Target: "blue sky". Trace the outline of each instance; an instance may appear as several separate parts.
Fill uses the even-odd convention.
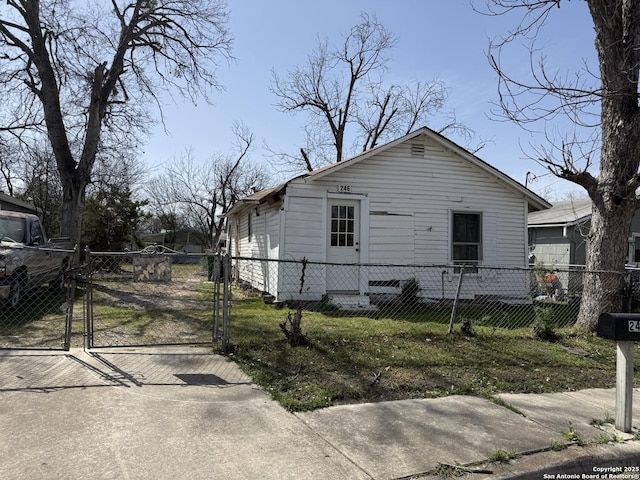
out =
[[[283,76],[296,65],[302,65],[321,37],[337,43],[343,34],[359,21],[361,12],[373,13],[399,40],[398,46],[391,52],[386,81],[395,82],[438,79],[446,83],[451,93],[446,107],[454,110],[458,120],[476,132],[479,138],[491,140],[477,155],[524,185],[527,172],[531,172],[529,188],[546,196],[551,190],[557,198],[567,192],[579,192],[579,187],[546,174],[545,169],[525,156],[521,149],[529,149],[529,144],[543,142],[543,136],[531,134],[508,122],[494,120],[491,112],[497,99],[497,79],[486,58],[489,41],[515,25],[518,15],[491,17],[476,13],[467,0],[326,0],[319,2],[296,0],[230,0],[230,29],[234,39],[233,54],[237,61],[219,66],[218,77],[226,90],[211,94],[212,106],[202,101],[195,106],[178,98],[164,110],[168,135],[160,125],[153,130],[145,149],[145,159],[149,165],[160,165],[190,148],[196,158],[205,161],[214,154],[229,152],[232,148],[231,126],[234,121],[243,121],[254,134],[257,140],[250,158],[270,168],[263,146],[266,142],[273,150],[295,152],[303,145],[304,116],[281,113],[273,106],[278,100],[269,90],[272,69]],[[536,46],[544,50],[548,66],[569,73],[585,59],[597,71],[593,41],[593,31],[586,2],[566,2],[554,13],[553,20],[536,38]],[[525,78],[530,75],[528,51],[515,45],[504,64],[511,74]]]

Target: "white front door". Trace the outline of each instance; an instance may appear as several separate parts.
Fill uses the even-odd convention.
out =
[[[352,200],[330,199],[328,211],[328,243],[327,262],[331,265],[327,265],[327,292],[359,292],[359,267],[351,264],[357,264],[360,260],[360,201]]]

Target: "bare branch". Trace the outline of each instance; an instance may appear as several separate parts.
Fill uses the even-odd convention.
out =
[[[91,180],[91,175],[103,136],[119,135],[132,138],[149,125],[150,112],[147,106],[154,103],[161,110],[160,95],[176,93],[190,99],[205,98],[213,90],[221,89],[215,74],[218,57],[230,60],[231,37],[227,29],[228,14],[223,0],[113,0],[109,1],[9,0],[0,15],[0,88],[4,97],[29,96],[37,98],[38,108],[15,110],[16,116],[8,125],[39,126],[44,120],[65,192],[65,209],[64,234],[79,239],[84,190]]]
[[[310,172],[314,169],[313,168],[310,161],[308,156],[304,148],[300,148],[300,152],[305,164],[306,170]]]
[[[271,90],[279,99],[277,107],[286,112],[305,111],[322,120],[322,124],[332,133],[336,161],[341,161],[346,153],[344,145],[347,125],[353,120],[354,113],[352,111],[358,100],[360,83],[370,75],[385,70],[387,61],[386,52],[396,45],[397,41],[375,17],[363,13],[359,24],[355,25],[343,38],[342,45],[330,48],[327,41],[319,41],[315,50],[308,56],[306,66],[293,69],[284,80],[273,71]]]
[[[494,16],[505,16],[511,13],[519,11],[524,12],[518,24],[504,35],[500,40],[496,41],[495,47],[499,48],[519,38],[534,39],[538,37],[540,30],[545,24],[549,16],[555,7],[560,8],[561,0],[483,0],[486,9],[474,8],[478,13]]]
[[[499,77],[499,106],[501,115],[531,131],[536,124],[542,124],[546,143],[534,149],[536,159],[553,174],[583,187],[593,202],[593,207],[587,243],[586,268],[595,271],[621,272],[628,259],[629,244],[628,239],[639,203],[637,190],[640,185],[640,109],[638,92],[640,71],[640,3],[622,0],[587,0],[580,2],[517,0],[487,0],[488,14],[503,14],[518,10],[523,11],[520,23],[504,37],[492,43],[489,61]],[[545,57],[534,48],[536,38],[552,12],[562,6],[588,8],[592,20],[598,66],[596,74],[586,63],[572,75],[548,71]],[[600,277],[586,279],[577,325],[595,331],[598,315],[604,311],[618,311],[621,307],[621,295],[605,292]],[[515,39],[525,38],[529,44],[531,77],[524,80],[517,80],[506,72],[501,61],[501,54]],[[568,121],[564,131],[549,135],[553,122],[561,118]],[[622,280],[618,280],[617,292],[623,289]],[[598,175],[589,171],[598,168]]]
[[[228,211],[237,200],[265,187],[268,182],[268,177],[263,170],[249,161],[248,156],[251,149],[254,137],[247,127],[237,122],[233,126],[236,152],[232,154],[215,155],[208,162],[200,163],[194,158],[192,152],[188,151],[182,156],[174,159],[163,174],[153,179],[146,188],[151,199],[150,205],[154,210],[156,217],[182,225],[197,229],[209,248],[214,248],[225,227],[225,218],[219,216]]]

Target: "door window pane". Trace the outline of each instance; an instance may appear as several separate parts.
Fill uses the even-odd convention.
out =
[[[331,207],[331,233],[330,231],[331,246],[346,246],[350,247],[354,246],[355,224],[355,206],[337,206],[335,205]]]

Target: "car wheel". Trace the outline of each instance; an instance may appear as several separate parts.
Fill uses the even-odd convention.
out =
[[[22,278],[16,278],[11,284],[8,302],[10,308],[14,309],[18,308],[22,298],[23,288],[23,283]]]
[[[65,273],[66,269],[66,263],[64,263],[55,279],[50,282],[50,287],[52,291],[59,292],[63,292],[65,289],[66,277]]]

